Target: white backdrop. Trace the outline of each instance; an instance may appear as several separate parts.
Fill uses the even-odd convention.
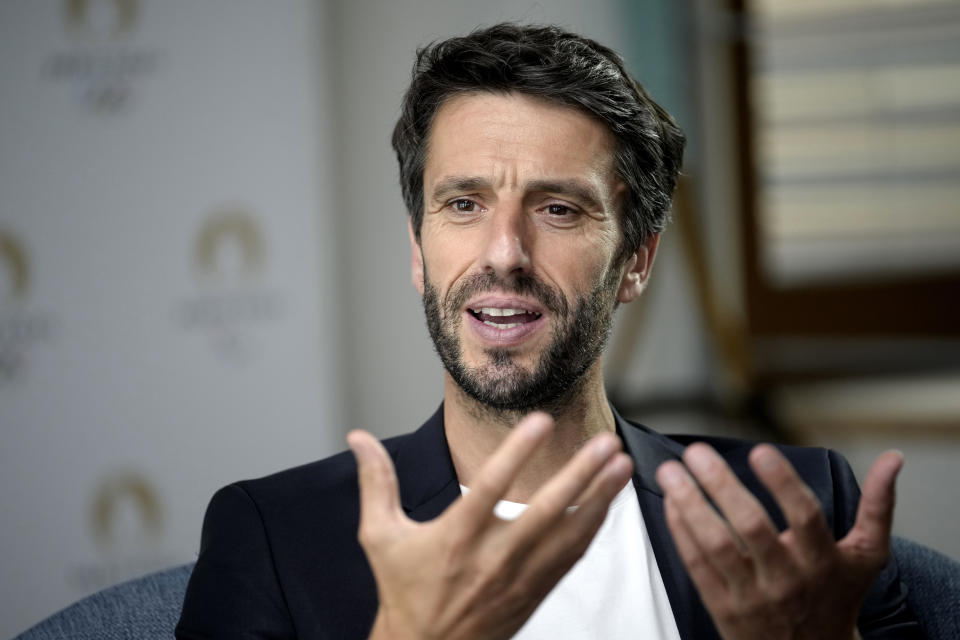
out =
[[[137,0],[13,0],[0,3],[0,528],[0,637],[8,637],[83,595],[127,577],[195,558],[205,502],[224,483],[319,458],[342,447],[335,262],[332,257],[327,91],[323,8],[306,0],[285,1],[282,9],[264,2]]]

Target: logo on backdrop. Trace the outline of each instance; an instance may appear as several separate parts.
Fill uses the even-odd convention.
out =
[[[235,274],[245,277],[254,277],[262,271],[264,264],[264,240],[261,232],[251,216],[241,209],[221,211],[209,217],[197,235],[194,248],[194,261],[199,277],[230,277]],[[232,256],[226,252],[233,252]]]
[[[67,26],[75,37],[94,37],[100,39],[108,37],[120,37],[131,32],[137,23],[139,16],[139,3],[135,0],[66,0],[63,9],[64,16]]]
[[[6,269],[8,286],[5,290],[5,298],[12,300],[25,298],[29,282],[29,266],[24,249],[20,243],[10,234],[0,231],[0,261]]]
[[[100,114],[115,114],[130,108],[142,83],[158,69],[161,57],[160,51],[136,44],[136,35],[141,19],[141,3],[137,0],[63,0],[62,6],[64,49],[51,54],[44,61],[41,72],[43,78],[69,88],[78,103]]]
[[[248,210],[241,208],[227,208],[215,211],[207,216],[193,240],[192,255],[197,293],[180,302],[178,313],[180,323],[186,330],[200,335],[219,359],[227,364],[244,365],[255,357],[258,335],[276,323],[280,315],[280,295],[264,285],[264,279],[268,267],[267,244],[264,234],[256,219]]]
[[[88,509],[89,533],[98,550],[99,557],[93,562],[72,567],[68,574],[68,582],[86,591],[99,589],[142,574],[171,566],[176,560],[172,555],[163,551],[164,511],[159,492],[144,474],[135,470],[119,470],[107,474],[93,489]]]
[[[135,472],[119,472],[105,479],[96,490],[91,510],[91,529],[95,540],[102,549],[114,548],[123,544],[123,540],[156,539],[162,533],[163,523],[162,512],[157,494],[145,477]],[[132,510],[133,518],[123,518],[123,509]]]
[[[38,345],[48,342],[52,336],[55,321],[52,314],[32,308],[29,297],[31,272],[27,250],[21,241],[13,234],[0,229],[0,388],[24,375],[30,351]]]

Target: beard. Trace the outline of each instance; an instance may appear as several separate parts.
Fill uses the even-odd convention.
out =
[[[428,329],[437,352],[447,372],[465,394],[487,408],[500,412],[526,413],[535,410],[545,410],[554,414],[574,400],[585,374],[601,355],[610,335],[612,314],[617,304],[616,295],[619,271],[611,268],[593,287],[586,296],[577,298],[572,308],[564,295],[531,275],[518,276],[506,281],[491,272],[472,275],[451,290],[443,304],[425,269],[423,302]],[[518,364],[512,350],[505,348],[485,349],[485,361],[471,366],[464,361],[460,339],[463,305],[469,297],[488,291],[507,292],[534,298],[550,311],[555,320],[550,341],[531,371]]]

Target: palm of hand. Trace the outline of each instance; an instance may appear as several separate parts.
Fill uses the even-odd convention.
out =
[[[876,461],[867,477],[855,524],[846,537],[835,542],[815,497],[780,453],[766,444],[756,447],[750,457],[751,466],[781,507],[789,528],[779,534],[759,502],[743,487],[719,456],[708,446],[697,444],[689,446],[683,457],[692,474],[721,511],[723,517],[709,505],[695,482],[679,462],[667,462],[658,471],[658,480],[664,489],[667,521],[679,553],[723,637],[728,640],[766,638],[854,638],[856,619],[863,597],[888,557],[894,498],[894,481],[903,461],[899,453],[889,451]]]

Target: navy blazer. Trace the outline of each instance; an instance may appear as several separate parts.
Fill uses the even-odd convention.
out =
[[[355,458],[349,451],[263,478],[231,484],[214,494],[204,519],[199,556],[188,586],[182,614],[176,633],[177,638],[367,638],[378,605],[375,581],[357,537],[359,506]],[[701,440],[714,446],[744,483],[767,508],[778,527],[784,528],[783,516],[769,494],[755,478],[746,462],[752,443],[732,439],[665,436],[624,420],[615,413],[618,431],[635,466],[633,479],[643,516],[681,637],[688,640],[719,637],[676,551],[664,518],[663,497],[653,475],[662,461],[679,458],[686,443]],[[425,521],[440,515],[461,493],[446,441],[441,407],[418,431],[383,442],[394,461],[399,482],[402,507],[411,519]],[[836,537],[842,537],[853,524],[859,493],[852,471],[840,455],[824,449],[780,447],[818,497]],[[895,561],[891,560],[874,584],[862,608],[859,625],[863,638],[919,638],[923,637],[907,606]]]

